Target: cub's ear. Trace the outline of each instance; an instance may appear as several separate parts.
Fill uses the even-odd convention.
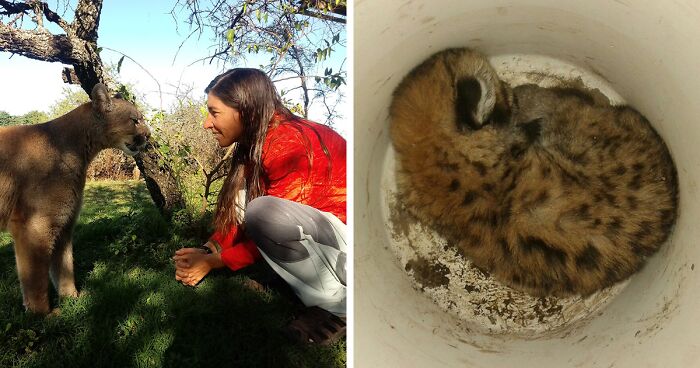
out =
[[[113,110],[112,100],[110,96],[106,86],[101,83],[97,83],[93,88],[91,93],[91,97],[93,109],[99,116],[103,116],[107,113]]]
[[[482,92],[481,83],[475,78],[470,76],[457,80],[455,87],[456,92],[455,101],[455,109],[458,125],[461,130],[465,130],[467,128],[471,130],[476,130],[480,129],[482,125],[486,123],[484,116],[489,111],[484,111],[493,106],[493,101],[488,101],[489,95]]]
[[[462,131],[471,131],[481,129],[484,125],[492,123],[499,124],[505,124],[510,120],[511,97],[509,87],[500,80],[496,72],[485,56],[473,50],[467,49],[453,49],[445,51],[445,61],[453,74],[454,82],[454,101],[458,129]]]

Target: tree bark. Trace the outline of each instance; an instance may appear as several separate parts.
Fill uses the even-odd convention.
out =
[[[101,10],[103,2],[102,0],[80,0],[76,8],[75,16],[75,20],[72,25],[76,36],[81,39],[93,42],[97,42],[99,23],[101,14]]]
[[[66,33],[55,35],[50,33],[39,22],[37,30],[25,30],[12,27],[12,21],[8,24],[0,23],[0,51],[5,51],[42,61],[55,62],[72,65],[74,69],[74,74],[66,70],[62,72],[64,81],[75,83],[73,76],[77,76],[78,82],[89,96],[96,83],[105,83],[105,75],[103,65],[97,48],[98,30],[103,0],[79,0],[77,6],[73,23],[68,23],[49,8],[46,2],[11,2],[0,0],[0,15],[10,16],[15,15],[20,17],[33,12],[38,20],[42,15],[48,20],[60,26]],[[152,147],[154,142],[152,137],[150,148],[136,157],[136,162],[145,180],[153,201],[165,215],[171,214],[175,209],[184,207],[184,202],[173,173],[167,165],[159,165],[158,154]]]
[[[66,35],[54,35],[44,30],[20,30],[1,23],[0,24],[0,51],[5,51],[41,61],[58,62],[69,64],[79,63],[88,58],[87,52],[84,50],[88,47],[85,41],[77,39],[71,39]]]
[[[169,217],[177,210],[185,207],[184,199],[173,176],[172,171],[166,163],[159,163],[158,153],[152,141],[147,145],[146,149],[135,157],[136,164],[145,180],[149,192],[154,202],[164,216]]]

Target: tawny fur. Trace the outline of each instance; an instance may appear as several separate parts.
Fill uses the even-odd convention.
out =
[[[77,296],[73,272],[72,231],[81,206],[88,164],[104,148],[119,148],[128,154],[133,155],[143,148],[150,133],[144,123],[142,115],[133,104],[117,97],[110,97],[104,85],[99,84],[92,90],[91,101],[58,118],[43,124],[0,128],[0,230],[9,230],[14,240],[17,269],[25,307],[30,311],[47,314],[50,310],[48,296],[48,280],[51,279],[60,296]]]
[[[401,199],[419,218],[452,241],[461,253],[478,267],[491,273],[503,283],[536,295],[588,294],[629,277],[666,241],[677,216],[678,196],[677,174],[668,149],[649,123],[640,113],[628,106],[611,106],[601,93],[572,88],[542,88],[531,84],[512,88],[498,79],[493,69],[481,54],[467,49],[453,49],[438,53],[413,70],[396,89],[390,110],[391,134],[398,161],[397,178]],[[484,119],[479,111],[482,106],[491,106]],[[483,101],[492,96],[496,99],[491,105]]]

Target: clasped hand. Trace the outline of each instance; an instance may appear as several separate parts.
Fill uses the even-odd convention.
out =
[[[181,281],[184,285],[193,286],[197,285],[211,270],[212,268],[208,258],[215,255],[206,253],[205,250],[198,248],[181,248],[175,252],[175,256],[171,258],[175,261],[175,266],[176,270],[175,275],[176,280]]]

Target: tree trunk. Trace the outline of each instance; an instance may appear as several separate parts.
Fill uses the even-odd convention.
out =
[[[97,47],[98,30],[103,0],[79,0],[77,6],[73,23],[68,23],[49,8],[46,2],[12,2],[0,0],[0,15],[14,15],[21,17],[33,12],[36,18],[49,20],[62,28],[66,34],[53,35],[43,27],[43,22],[37,22],[37,30],[26,30],[13,27],[13,22],[6,23],[0,22],[0,50],[22,55],[37,60],[67,64],[74,66],[74,74],[67,70],[63,70],[64,81],[77,82],[90,95],[93,87],[98,83],[105,83],[105,75],[103,65]],[[184,207],[183,199],[172,171],[166,164],[159,165],[158,154],[153,147],[154,140],[151,138],[149,149],[137,156],[136,162],[145,180],[153,201],[164,215],[170,215],[175,209]],[[72,77],[77,75],[78,81]]]
[[[135,156],[136,163],[144,178],[149,192],[154,202],[164,216],[170,217],[173,212],[185,206],[184,200],[171,170],[166,163],[160,162],[157,150],[151,140],[144,151]]]

